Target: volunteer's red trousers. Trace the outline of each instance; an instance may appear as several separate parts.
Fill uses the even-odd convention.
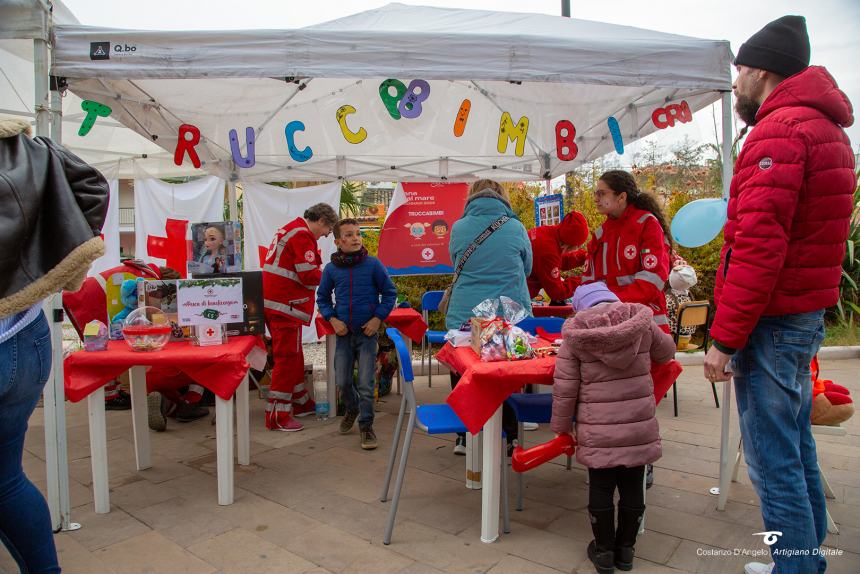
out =
[[[266,428],[271,429],[282,427],[294,416],[299,416],[312,412],[315,406],[304,383],[304,361],[302,345],[301,324],[276,314],[266,314],[266,323],[272,338],[273,363],[272,380],[266,412]]]

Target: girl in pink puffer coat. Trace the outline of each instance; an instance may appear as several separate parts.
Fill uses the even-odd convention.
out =
[[[674,358],[675,346],[672,337],[661,330],[652,320],[652,311],[640,303],[621,303],[602,281],[580,286],[574,294],[573,305],[578,314],[565,322],[562,332],[564,339],[555,367],[551,429],[558,434],[570,433],[574,416],[576,421],[577,459],[589,471],[589,512],[595,539],[588,545],[588,554],[599,574],[611,574],[615,568],[631,571],[636,537],[645,508],[643,484],[645,466],[661,458],[661,446],[650,371],[652,362],[663,363]],[[619,493],[618,526],[616,531],[613,497],[616,487]]]

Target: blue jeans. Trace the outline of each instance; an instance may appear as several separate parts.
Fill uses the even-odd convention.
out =
[[[374,404],[375,366],[377,350],[377,335],[367,336],[360,332],[356,333],[351,332],[344,336],[337,336],[335,356],[335,364],[336,384],[340,390],[346,413],[359,412],[358,422],[360,430],[372,426],[374,419]],[[353,364],[358,359],[358,374],[357,389],[353,375]]]
[[[22,572],[28,574],[51,572],[60,572],[53,536],[49,510],[44,497],[25,475],[22,468],[23,445],[29,418],[35,408],[51,368],[52,351],[49,327],[44,315],[40,313],[38,318],[8,340],[0,344],[0,538],[13,556]]]
[[[765,531],[783,532],[770,548],[777,574],[807,574],[826,571],[826,560],[815,553],[826,537],[826,507],[810,420],[812,400],[810,361],[817,352],[824,337],[823,311],[761,318],[751,334],[746,347],[736,353],[732,364],[743,443],[750,477],[760,499]]]

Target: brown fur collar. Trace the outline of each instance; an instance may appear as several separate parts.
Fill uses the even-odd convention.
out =
[[[24,134],[30,136],[32,132],[30,123],[29,121],[17,118],[0,118],[0,138],[14,137],[20,134]]]
[[[4,298],[0,299],[0,317],[6,317],[25,310],[38,303],[50,295],[61,290],[76,291],[81,287],[91,263],[105,252],[104,243],[100,237],[94,237],[77,247],[56,266],[43,276],[23,289]]]

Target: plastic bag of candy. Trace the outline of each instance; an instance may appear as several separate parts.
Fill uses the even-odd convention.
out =
[[[513,323],[521,320],[527,316],[525,309],[520,305],[507,297],[503,296],[498,299],[488,299],[483,301],[473,309],[472,328],[472,346],[482,361],[491,361],[514,360],[530,358],[534,356],[531,346],[531,336],[518,327],[513,326]],[[499,316],[499,306],[501,302],[501,316]]]
[[[508,360],[517,360],[533,358],[534,352],[531,344],[534,338],[528,333],[515,325],[527,317],[528,313],[520,304],[505,296],[501,296],[500,301],[504,317],[508,325],[505,334],[505,346]]]

